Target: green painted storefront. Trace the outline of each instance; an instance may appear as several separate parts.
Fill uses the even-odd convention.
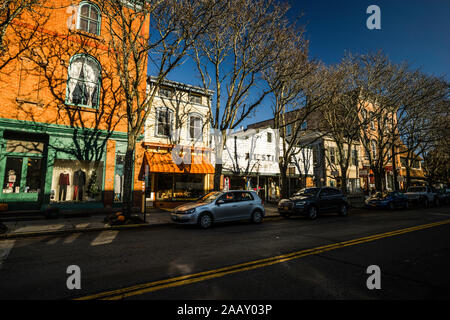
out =
[[[0,181],[2,185],[0,192],[0,203],[7,203],[9,210],[44,210],[50,206],[65,209],[99,208],[104,206],[107,141],[112,139],[116,141],[116,163],[125,154],[126,146],[126,133],[110,132],[100,130],[82,129],[66,126],[5,119],[0,119]],[[75,179],[73,174],[74,170],[85,172],[86,177],[84,187],[80,187],[81,192],[74,192]],[[70,175],[70,184],[64,188],[64,175]],[[115,165],[115,176],[120,174],[120,165]],[[94,172],[98,180],[93,179]]]

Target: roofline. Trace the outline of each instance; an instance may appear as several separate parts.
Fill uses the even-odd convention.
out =
[[[186,91],[194,92],[206,96],[212,96],[214,93],[214,91],[208,89],[206,90],[200,87],[187,84],[170,80],[164,79],[161,84],[165,86],[167,86],[175,88]],[[152,76],[148,76],[147,81],[148,84],[157,82],[156,81],[157,77]]]

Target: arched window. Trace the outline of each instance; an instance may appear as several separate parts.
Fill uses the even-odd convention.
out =
[[[92,3],[86,2],[82,2],[79,6],[77,25],[77,29],[90,33],[97,35],[100,35],[101,17],[100,11],[98,7]]]
[[[189,138],[190,140],[203,141],[203,119],[201,115],[197,114],[190,114],[189,117],[189,128],[188,132]]]
[[[98,61],[91,56],[83,54],[79,54],[71,57],[68,73],[68,78],[66,94],[66,104],[86,107],[97,108],[99,104],[99,99],[101,83],[101,67]]]

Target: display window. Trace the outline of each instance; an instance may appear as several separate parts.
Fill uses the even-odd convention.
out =
[[[51,201],[54,202],[77,201],[101,201],[102,197],[103,175],[103,162],[99,161],[60,160],[55,160],[53,168],[53,172],[51,194]]]
[[[123,200],[123,195],[124,173],[124,169],[125,155],[117,155],[116,158],[115,170],[114,187],[114,202],[122,202]]]
[[[205,174],[190,174],[186,175],[182,174],[158,174],[156,177],[156,200],[195,200],[205,194],[204,186],[205,186]]]
[[[2,192],[5,193],[39,193],[41,189],[41,180],[42,158],[16,157],[12,157],[14,156],[6,158],[4,177]]]

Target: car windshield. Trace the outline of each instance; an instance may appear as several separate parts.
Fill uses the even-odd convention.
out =
[[[198,203],[210,203],[217,199],[221,194],[222,196],[222,192],[211,192],[202,197],[195,201]]]
[[[300,190],[293,195],[295,196],[314,196],[318,193],[319,189],[320,188],[308,188]]]
[[[407,192],[426,192],[426,188],[424,187],[412,187],[408,188]]]

